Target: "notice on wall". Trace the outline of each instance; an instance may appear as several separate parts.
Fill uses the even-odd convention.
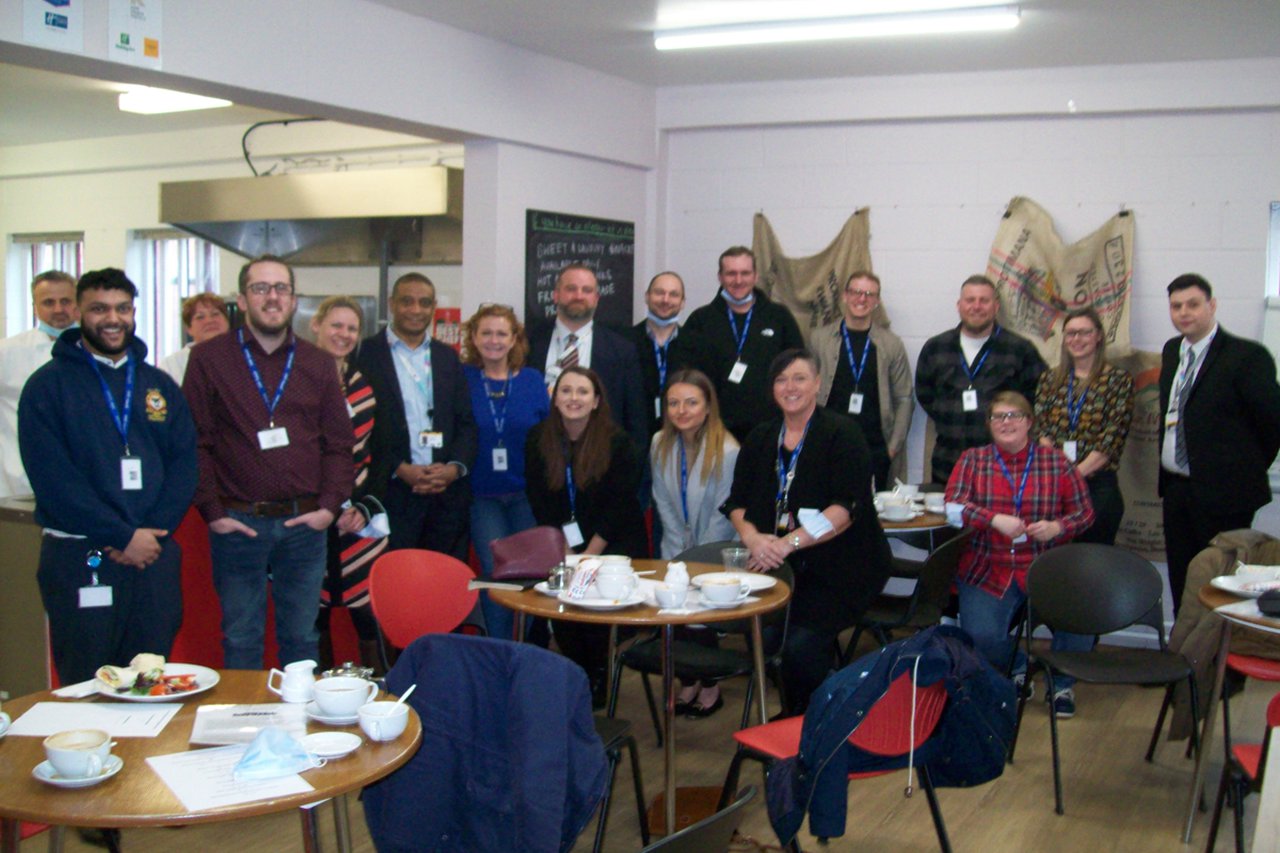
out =
[[[526,225],[526,256],[525,323],[534,325],[555,315],[552,294],[559,271],[569,263],[583,263],[595,272],[600,287],[600,301],[594,318],[607,326],[618,328],[631,325],[635,250],[635,223],[528,209]]]
[[[159,70],[161,66],[161,18],[162,0],[110,0],[108,33],[109,37],[108,50],[109,58],[114,61]]]
[[[23,39],[26,43],[52,49],[69,52],[84,53],[84,36],[83,19],[85,0],[23,0]]]

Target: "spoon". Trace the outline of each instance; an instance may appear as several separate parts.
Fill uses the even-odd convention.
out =
[[[377,714],[373,714],[373,716],[392,716],[400,705],[403,705],[416,688],[416,683],[409,687],[391,707]]]

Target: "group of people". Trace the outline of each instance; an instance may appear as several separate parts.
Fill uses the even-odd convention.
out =
[[[26,359],[16,419],[23,466],[3,451],[4,476],[29,478],[45,533],[39,574],[60,679],[83,680],[104,660],[167,649],[181,622],[174,529],[192,502],[208,525],[227,667],[262,668],[267,590],[273,596],[281,663],[315,657],[332,606],[349,607],[366,658],[373,659],[378,630],[368,606],[368,569],[384,550],[427,548],[466,560],[472,547],[485,576],[493,573],[491,542],[538,524],[560,527],[572,553],[672,557],[698,544],[736,538],[748,549],[753,571],[789,565],[796,579],[782,668],[789,710],[799,712],[831,668],[833,643],[879,593],[891,569],[890,549],[873,510],[873,491],[906,476],[906,441],[917,399],[936,429],[928,476],[944,489],[952,524],[973,528],[956,577],[961,623],[996,667],[1009,666],[1009,623],[1025,599],[1025,572],[1038,553],[1069,540],[1114,543],[1124,509],[1116,474],[1133,413],[1134,380],[1104,357],[1107,331],[1092,307],[1068,312],[1063,326],[1061,363],[1050,371],[1031,343],[998,323],[998,290],[984,275],[965,280],[957,303],[960,325],[926,341],[913,373],[903,343],[887,326],[878,276],[857,270],[844,282],[841,318],[804,339],[792,314],[761,291],[751,250],[733,246],[719,257],[717,294],[680,324],[686,289],[678,273],[659,273],[645,290],[646,318],[620,332],[594,322],[600,287],[590,267],[571,263],[556,278],[553,320],[527,331],[511,307],[486,303],[464,325],[461,353],[431,338],[436,287],[417,272],[399,277],[389,295],[387,329],[369,330],[357,302],[338,295],[322,302],[311,323],[314,345],[294,335],[295,273],[281,258],[259,257],[243,266],[236,300],[244,325],[233,331],[220,298],[205,294],[188,301],[182,319],[192,343],[153,369],[133,331],[134,286],[120,270],[95,270],[78,281],[50,272],[32,284],[39,328],[0,345],[0,381],[11,383]],[[1181,276],[1169,286],[1170,314],[1181,335],[1166,346],[1160,384],[1164,412],[1161,482],[1175,607],[1188,560],[1220,530],[1244,526],[1270,497],[1265,472],[1280,445],[1280,388],[1267,350],[1218,328],[1210,284],[1198,276]],[[605,642],[591,625],[555,624],[556,644],[604,688]],[[690,716],[704,716],[722,705],[715,684],[684,684],[677,701]],[[485,597],[481,608],[491,636],[512,637],[515,616]],[[1060,714],[1075,710],[1069,683],[1053,685]],[[1087,650],[1096,638],[1062,636],[1054,644]],[[643,521],[652,505],[652,537]]]

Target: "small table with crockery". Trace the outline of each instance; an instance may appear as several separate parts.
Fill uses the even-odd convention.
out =
[[[490,589],[492,601],[516,611],[544,618],[618,626],[658,627],[662,628],[664,719],[665,732],[664,822],[668,836],[675,831],[676,813],[676,767],[674,741],[675,699],[672,646],[675,625],[704,624],[751,618],[752,622],[752,641],[760,722],[767,722],[766,685],[760,617],[786,605],[792,594],[786,583],[779,581],[767,588],[753,590],[746,602],[733,608],[721,609],[701,609],[690,612],[661,612],[654,602],[652,590],[656,582],[641,579],[641,595],[634,604],[612,609],[590,609],[532,589],[521,591]],[[664,575],[668,561],[638,559],[630,561],[636,572],[654,572],[659,578]],[[704,563],[688,563],[687,568],[691,581],[699,576],[723,571],[721,566]],[[611,630],[610,667],[614,666],[613,632]],[[524,620],[517,620],[518,630],[522,629]]]
[[[170,826],[230,820],[288,810],[333,798],[340,850],[351,849],[346,814],[346,794],[384,777],[406,763],[414,755],[421,740],[421,723],[411,709],[407,729],[395,740],[376,743],[364,737],[358,725],[332,727],[309,722],[308,731],[345,731],[361,737],[363,744],[346,756],[329,760],[324,766],[305,771],[303,778],[314,790],[280,797],[190,812],[147,763],[148,758],[191,750],[189,742],[198,706],[216,704],[272,704],[280,700],[266,688],[266,671],[221,670],[217,685],[185,700],[179,695],[164,698],[183,706],[156,737],[116,737],[113,754],[123,760],[123,767],[113,776],[91,787],[67,790],[36,780],[32,772],[45,758],[41,737],[8,735],[0,743],[0,851],[17,853],[21,821],[63,826],[116,828]],[[49,690],[6,701],[5,708],[15,721],[37,702],[60,701]],[[309,849],[315,844],[313,810],[304,810],[302,818]]]

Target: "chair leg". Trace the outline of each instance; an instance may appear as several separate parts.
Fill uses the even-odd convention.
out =
[[[1199,704],[1197,683],[1194,675],[1190,675],[1188,679],[1191,705],[1192,727],[1190,739],[1193,755],[1198,761],[1201,751],[1205,746],[1200,740]],[[1231,755],[1229,751],[1223,755]]]
[[[615,718],[623,666],[620,661],[613,666],[612,679],[610,686],[608,704],[605,715],[611,719]]]
[[[1231,781],[1231,768],[1229,763],[1223,769],[1221,778],[1209,827],[1205,851],[1209,853],[1213,853],[1220,824],[1223,808]]]
[[[741,717],[739,731],[748,727],[755,689],[755,679],[753,675],[748,677],[743,712]]]
[[[855,626],[850,638],[840,658],[840,669],[853,662],[858,642],[864,629],[860,624]]]
[[[657,741],[657,745],[660,749],[664,743],[664,735],[663,728],[650,681],[647,673],[642,673],[642,682],[651,718],[654,728]]]
[[[1153,761],[1154,752],[1156,748],[1164,723],[1168,710],[1172,704],[1174,692],[1174,686],[1171,682],[1167,687],[1145,757],[1145,760],[1149,763]]]
[[[952,853],[943,817],[929,770],[927,765],[922,765],[918,768],[922,786],[925,791],[942,853]]]
[[[721,797],[717,806],[717,811],[724,810],[732,801],[733,797],[737,790],[740,776],[741,764],[744,758],[748,757],[745,750],[739,745],[733,756],[723,784]]]
[[[1052,751],[1052,758],[1055,794],[1055,810],[1058,815],[1064,814],[1059,747],[1059,739],[1056,714],[1054,712],[1051,687],[1046,687],[1046,706],[1048,710],[1050,724]],[[1045,667],[1047,685],[1053,685],[1053,672],[1050,666]]]
[[[646,803],[636,740],[633,736],[628,736],[626,740],[632,772],[635,793],[638,818],[642,844],[646,846],[650,843],[650,835],[648,825]]]
[[[1249,782],[1239,775],[1235,780],[1233,802],[1234,824],[1236,853],[1246,853],[1244,838],[1244,801],[1249,791]]]
[[[616,747],[606,752],[608,761],[609,771],[605,789],[599,809],[599,815],[592,853],[600,853],[604,839],[616,774],[617,765],[620,759],[620,751]]]
[[[1023,687],[1017,689],[1017,705],[1015,721],[1015,726],[1010,741],[1006,758],[1007,764],[1014,764],[1014,756],[1018,740],[1028,694],[1027,681],[1024,681]]]

